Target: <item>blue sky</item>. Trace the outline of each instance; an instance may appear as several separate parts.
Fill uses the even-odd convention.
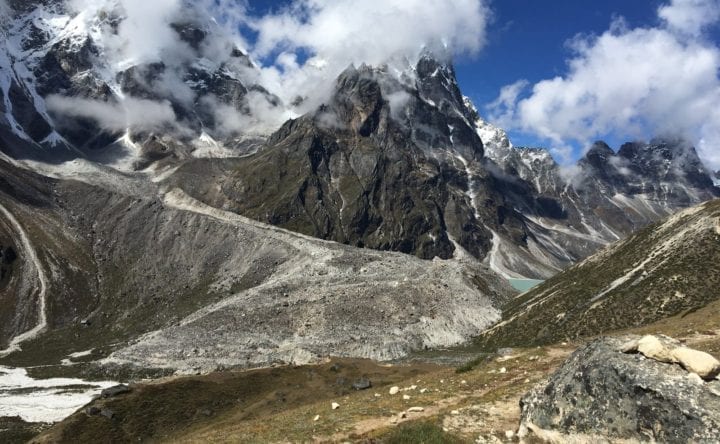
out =
[[[631,27],[653,25],[657,22],[656,11],[661,2],[656,0],[553,0],[549,1],[517,0],[497,0],[491,4],[494,16],[488,31],[488,44],[476,57],[460,57],[455,60],[457,75],[464,94],[472,98],[480,108],[495,99],[503,86],[524,78],[531,83],[564,74],[567,70],[567,58],[572,54],[565,42],[579,34],[601,34],[607,30],[614,17],[623,16]],[[531,135],[515,132],[510,132],[515,145],[534,145],[545,143]]]
[[[507,130],[515,146],[548,146],[561,161],[574,161],[594,139],[603,139],[616,148],[624,141],[651,137],[662,131],[681,133],[694,141],[711,167],[720,166],[720,114],[715,104],[720,102],[720,29],[720,0],[488,0],[491,19],[485,24],[484,47],[473,56],[456,56],[455,64],[462,92],[474,101],[483,115]],[[250,1],[250,14],[257,17],[282,10],[291,0]],[[500,107],[488,107],[506,86],[521,80],[527,81],[527,86]],[[470,9],[481,0],[454,0],[445,2],[436,12],[451,9]],[[343,1],[349,10],[325,17],[354,19],[360,3]],[[578,36],[585,46],[581,56],[567,44]],[[462,21],[463,31],[455,31],[457,39],[473,31]],[[366,10],[384,4],[379,1],[363,4]],[[569,69],[569,63],[572,59],[581,69]],[[462,11],[456,11],[453,20],[462,20]],[[264,29],[272,36],[274,23]],[[682,70],[692,68],[686,79]],[[296,51],[302,65],[303,53]],[[460,46],[473,47],[466,40]],[[585,110],[574,117],[575,109]],[[385,41],[386,31],[378,38]]]

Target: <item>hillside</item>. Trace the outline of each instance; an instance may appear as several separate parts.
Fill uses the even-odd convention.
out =
[[[662,222],[642,230],[626,240],[615,244],[509,302],[504,308],[504,320],[481,336],[477,341],[484,346],[545,344],[568,339],[591,336],[618,329],[642,326],[671,316],[693,312],[718,299],[717,289],[720,279],[717,268],[720,258],[720,200],[714,200],[678,213]]]
[[[70,165],[54,180],[0,161],[0,221],[0,243],[3,247],[3,276],[0,300],[8,306],[0,318],[0,361],[9,366],[50,365],[69,370],[60,363],[71,354],[91,350],[93,361],[115,353],[107,364],[123,363],[194,371],[236,366],[255,367],[279,362],[310,363],[330,354],[391,360],[419,348],[448,346],[467,340],[500,318],[497,307],[513,292],[507,284],[479,264],[459,258],[447,261],[424,261],[408,255],[365,250],[306,237],[200,204],[178,190],[80,162],[72,164],[94,178],[95,185],[68,178]]]

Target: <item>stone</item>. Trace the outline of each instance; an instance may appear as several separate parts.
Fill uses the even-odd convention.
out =
[[[499,371],[499,373],[503,374],[507,372],[507,369],[504,367],[502,367]]]
[[[640,338],[634,338],[624,343],[620,346],[619,350],[624,353],[634,353],[638,351],[639,339]]]
[[[90,416],[95,416],[100,414],[101,413],[101,409],[95,406],[90,406],[85,409],[86,414]]]
[[[720,362],[711,355],[707,353],[686,347],[678,347],[672,351],[673,358],[684,368],[688,371],[696,374],[706,380],[711,380],[720,374]]]
[[[512,439],[514,437],[515,433],[515,432],[511,430],[507,430],[505,433],[506,438],[508,439]]]
[[[394,386],[389,389],[389,394],[392,395],[397,395],[395,394],[399,393],[400,389],[398,386]]]
[[[673,356],[672,351],[674,348],[672,344],[668,343],[668,341],[662,341],[657,336],[649,335],[645,335],[637,342],[637,351],[648,358],[661,362],[670,363],[676,363],[677,359]]]
[[[100,413],[100,415],[105,417],[109,419],[114,419],[115,415],[115,413],[111,410],[107,408],[101,408]]]
[[[372,387],[372,385],[371,381],[367,378],[361,378],[352,383],[352,387],[356,390],[364,390],[368,389]]]
[[[107,388],[101,391],[101,398],[108,398],[113,397],[131,392],[131,389],[127,385],[122,384]]]
[[[630,339],[625,338],[600,338],[580,348],[569,357],[547,381],[535,387],[521,399],[521,430],[538,438],[552,436],[561,442],[567,441],[570,435],[581,433],[588,436],[599,436],[610,442],[617,440],[669,442],[716,442],[720,428],[720,398],[713,394],[718,382],[698,383],[697,378],[689,377],[688,372],[679,365],[669,365],[654,359],[645,359],[639,354],[621,353],[622,346]],[[676,343],[661,338],[657,341],[651,340],[639,341],[639,347],[654,356],[666,358],[664,350]]]
[[[314,422],[316,422],[320,419],[320,415],[316,415],[313,419]]]
[[[410,407],[408,410],[407,408],[407,412],[412,413],[417,413],[424,412],[424,408],[422,407]]]
[[[332,410],[336,410],[340,408],[340,404],[339,404],[336,402],[332,402],[331,405]]]
[[[408,395],[403,395],[403,400],[409,400],[412,398]]]

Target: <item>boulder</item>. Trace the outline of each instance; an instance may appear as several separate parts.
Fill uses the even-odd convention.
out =
[[[671,442],[717,442],[720,433],[720,381],[705,382],[695,378],[679,365],[673,365],[646,358],[642,353],[631,354],[620,351],[630,338],[601,338],[580,348],[546,381],[524,396],[521,401],[521,435],[552,436],[564,441],[578,439],[601,442],[620,440]],[[665,352],[656,347],[658,342],[646,340],[642,349],[655,356],[667,357]]]
[[[672,355],[683,368],[698,375],[702,378],[707,380],[715,378],[720,372],[720,362],[708,353],[684,347],[679,347],[673,350]]]
[[[648,358],[661,362],[670,363],[676,363],[677,361],[672,352],[680,344],[668,338],[663,338],[651,335],[645,335],[637,343],[637,351]]]

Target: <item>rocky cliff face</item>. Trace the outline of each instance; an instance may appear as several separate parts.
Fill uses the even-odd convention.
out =
[[[415,254],[426,259],[453,257],[454,241],[477,257],[482,257],[490,248],[489,231],[479,223],[474,202],[467,194],[468,180],[466,169],[482,163],[482,142],[467,124],[467,119],[457,112],[457,103],[452,96],[441,99],[432,82],[443,67],[427,57],[418,64],[418,88],[408,84],[412,79],[396,79],[383,69],[349,67],[339,78],[333,98],[315,112],[287,123],[269,139],[265,148],[261,153],[241,163],[234,173],[223,181],[219,195],[209,197],[212,203],[264,221],[315,236],[363,247],[392,250]]]
[[[680,141],[625,144],[617,153],[599,141],[570,172],[559,166],[545,149],[513,148],[503,131],[483,121],[467,98],[461,96],[451,66],[427,54],[400,75],[386,68],[351,67],[338,78],[333,97],[316,111],[287,123],[269,139],[261,153],[238,162],[234,171],[210,181],[192,165],[180,169],[194,179],[192,185],[178,184],[202,201],[299,232],[357,246],[410,253],[426,259],[453,257],[458,246],[507,277],[548,277],[614,241],[679,209],[720,195],[693,148]]]

